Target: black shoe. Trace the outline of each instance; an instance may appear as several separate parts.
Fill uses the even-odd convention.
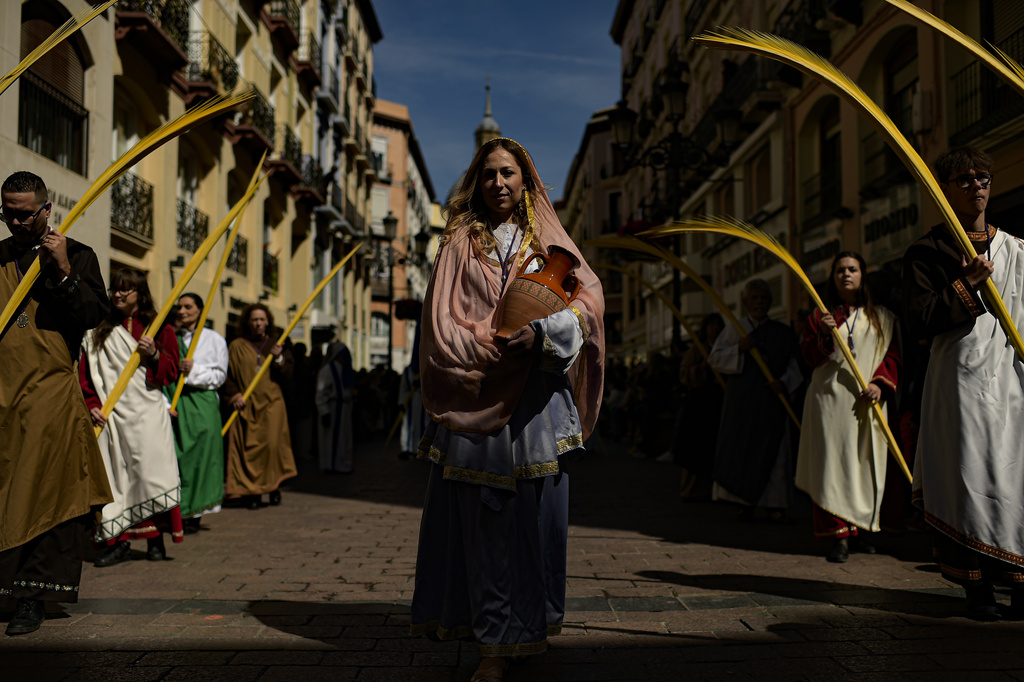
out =
[[[146,556],[147,560],[154,561],[163,561],[167,558],[162,535],[152,538],[147,539],[148,548]]]
[[[742,522],[749,523],[755,521],[755,508],[752,506],[744,506],[738,516],[738,520]]]
[[[281,501],[281,494],[280,490],[274,490],[269,493],[269,504],[273,506],[280,505]]]
[[[827,561],[833,563],[846,563],[849,559],[849,548],[848,543],[841,540],[838,540],[834,545],[826,557]]]
[[[31,633],[39,629],[45,617],[45,606],[43,601],[20,598],[14,615],[6,629],[6,635],[13,636]]]
[[[967,617],[973,620],[987,622],[1000,620],[1002,615],[994,596],[992,585],[981,585],[979,586],[965,587],[967,602]]]
[[[94,562],[94,566],[99,567],[108,567],[130,559],[130,543],[126,541],[119,541],[109,548],[99,557]]]
[[[200,532],[200,518],[198,517],[183,519],[183,530],[185,534],[194,534]]]
[[[868,554],[876,554],[877,550],[875,546],[869,543],[866,538],[859,534],[852,537],[852,550],[859,553]]]
[[[244,507],[251,510],[258,510],[260,507],[260,495],[250,495],[245,497],[244,503]]]

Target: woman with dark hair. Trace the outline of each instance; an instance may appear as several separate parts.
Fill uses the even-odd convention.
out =
[[[318,436],[319,466],[322,471],[347,474],[353,472],[353,433],[352,416],[356,379],[350,351],[344,343],[336,342],[330,345],[324,365],[317,375],[315,401],[319,418]]]
[[[145,538],[148,544],[147,559],[164,560],[166,555],[162,532],[170,532],[175,543],[184,539],[180,509],[180,483],[171,422],[162,388],[175,382],[179,371],[178,343],[171,325],[163,324],[155,338],[143,335],[157,314],[143,271],[127,267],[112,272],[110,280],[111,313],[86,337],[80,367],[80,382],[94,425],[104,427],[98,440],[115,500],[104,507],[95,539],[109,547],[94,563],[99,567],[110,566],[130,558],[130,540]],[[137,347],[141,360],[140,365],[107,419],[100,410]]]
[[[894,397],[899,367],[899,351],[894,331],[895,317],[889,310],[874,304],[865,278],[866,262],[857,252],[843,251],[834,258],[827,287],[827,302],[833,312],[824,314],[817,310],[809,317],[801,343],[806,363],[814,369],[805,400],[795,484],[810,495],[814,503],[814,530],[816,538],[835,541],[826,559],[839,563],[849,560],[850,537],[859,541],[853,548],[871,554],[875,550],[859,535],[880,530],[880,511],[887,465],[887,444],[882,427],[871,413],[873,404]],[[831,330],[838,328],[844,336],[863,376],[870,377],[868,387],[861,391],[841,352],[835,346]]]
[[[677,430],[680,436],[673,441],[674,462],[683,467],[679,496],[685,499],[694,495],[694,486],[701,481],[700,494],[709,497],[724,392],[706,358],[695,345],[691,344],[680,363],[679,378],[686,391],[680,423]],[[706,349],[712,348],[718,336],[726,327],[719,313],[713,313],[703,317],[698,334]]]
[[[220,511],[224,493],[224,459],[221,417],[217,390],[225,381],[228,365],[227,341],[213,329],[196,330],[204,306],[202,298],[194,293],[185,293],[178,299],[177,338],[181,360],[181,371],[186,377],[173,421],[182,492],[181,511],[187,533],[199,530],[201,515]],[[191,360],[185,357],[194,335],[200,333],[196,349]],[[171,384],[164,388],[168,398],[172,400],[177,384]]]
[[[533,163],[521,144],[499,137],[481,146],[446,208],[449,216],[424,302],[420,362],[423,403],[430,418],[417,454],[432,463],[421,524],[412,610],[412,632],[444,639],[470,638],[478,644],[482,659],[472,680],[501,680],[510,657],[536,654],[546,650],[548,636],[560,631],[564,615],[568,521],[568,475],[563,471],[562,455],[581,450],[597,419],[603,382],[603,296],[600,282],[560,224]],[[533,253],[549,254],[555,246],[569,251],[579,262],[580,295],[566,309],[523,326],[501,341],[495,338],[502,296],[512,285],[522,264]]]
[[[261,495],[268,493],[271,506],[281,502],[280,486],[283,481],[296,475],[296,468],[292,451],[285,404],[279,381],[284,380],[290,367],[286,362],[287,352],[277,340],[273,315],[263,303],[247,305],[240,315],[237,326],[238,337],[228,346],[229,362],[228,375],[222,387],[222,397],[229,407],[240,413],[228,433],[226,450],[227,470],[225,493],[227,498],[240,498],[248,509],[259,509]],[[270,372],[262,377],[247,401],[243,398],[243,393],[256,374],[268,354],[273,356]]]

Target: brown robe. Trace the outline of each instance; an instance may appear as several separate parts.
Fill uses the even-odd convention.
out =
[[[91,508],[113,501],[92,423],[79,385],[76,364],[82,335],[105,317],[109,307],[95,253],[91,249],[68,238],[67,247],[73,274],[61,284],[51,267],[45,268],[34,286],[27,307],[28,325],[19,327],[16,314],[0,339],[3,369],[0,373],[0,552],[20,546],[67,521],[91,512]],[[0,307],[10,299],[19,283],[13,238],[0,242]],[[25,252],[18,258],[22,271],[26,271],[33,255]]]
[[[291,447],[284,397],[280,387],[269,374],[263,376],[227,434],[226,455],[227,470],[225,492],[228,498],[267,493],[280,487],[281,482],[296,475],[296,467]],[[261,360],[251,342],[243,338],[236,338],[229,346],[229,371],[222,392],[226,401],[243,392],[259,370]],[[263,348],[264,358],[276,341],[269,338]]]

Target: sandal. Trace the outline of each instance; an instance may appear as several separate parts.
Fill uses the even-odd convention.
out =
[[[484,657],[481,661],[476,671],[471,678],[469,682],[501,682],[505,673],[509,666],[509,662],[507,658],[493,657]]]

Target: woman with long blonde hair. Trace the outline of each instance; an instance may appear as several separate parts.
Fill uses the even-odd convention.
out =
[[[603,296],[600,282],[561,226],[530,157],[521,145],[503,137],[482,145],[448,204],[449,217],[424,303],[420,357],[423,403],[430,418],[417,456],[432,463],[422,519],[412,611],[412,631],[441,639],[470,638],[479,644],[482,660],[473,680],[491,682],[502,679],[510,657],[537,654],[547,649],[547,637],[560,631],[564,614],[569,479],[563,468],[563,456],[582,448],[596,421],[603,384]],[[549,255],[553,247],[568,250],[577,260],[581,292],[568,308],[525,325],[502,340],[496,339],[501,300],[518,275],[521,266],[533,252]]]

